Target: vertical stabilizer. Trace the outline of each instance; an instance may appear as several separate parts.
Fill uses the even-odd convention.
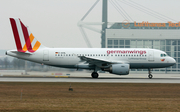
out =
[[[22,52],[29,52],[33,53],[34,52],[40,48],[44,46],[33,36],[33,35],[28,29],[21,21],[20,19],[16,18],[10,18],[10,22],[11,22],[12,29],[14,36],[15,41],[17,49],[17,51]]]

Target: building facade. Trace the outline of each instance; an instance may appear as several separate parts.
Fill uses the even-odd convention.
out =
[[[175,59],[177,63],[174,66],[166,68],[157,69],[153,69],[153,73],[179,73],[180,71],[180,27],[170,27],[168,24],[170,23],[163,23],[166,24],[162,27],[155,26],[151,27],[146,25],[139,27],[135,26],[135,24],[133,23],[129,23],[128,25],[130,26],[124,28],[123,23],[114,23],[110,28],[106,29],[105,33],[106,39],[106,47],[109,48],[149,48],[158,49],[166,52],[167,54]],[[138,73],[140,70],[143,74],[142,70],[143,71],[147,72],[149,70],[143,69],[132,69],[131,72]]]

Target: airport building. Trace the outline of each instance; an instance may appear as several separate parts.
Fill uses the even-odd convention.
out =
[[[152,27],[151,25],[155,23],[149,23],[145,25],[144,23],[125,23],[125,25],[122,21],[122,23],[116,23],[114,24],[110,27],[106,29],[105,28],[106,47],[109,48],[149,48],[158,49],[164,51],[170,56],[174,58],[177,62],[174,66],[166,68],[159,69],[155,69],[154,68],[153,73],[176,73],[180,72],[180,28],[179,26],[173,27],[170,25],[169,24],[171,23],[159,23],[162,25],[156,25]],[[131,72],[138,73],[138,71],[146,71],[147,73],[147,70],[143,69],[132,69]]]
[[[115,8],[119,12],[123,12],[127,16],[123,18],[126,19],[122,22],[120,22],[112,23],[108,22],[108,0],[102,0],[102,30],[98,31],[94,29],[89,27],[91,30],[102,33],[101,34],[101,47],[104,48],[147,48],[158,49],[166,52],[167,54],[175,59],[177,63],[174,66],[166,68],[156,69],[152,69],[153,73],[180,73],[180,22],[178,23],[174,23],[169,21],[177,21],[175,20],[170,18],[161,14],[155,17],[160,19],[161,20],[165,18],[170,22],[164,23],[153,23],[146,21],[140,22],[142,23],[132,21],[120,5],[115,4],[111,1],[109,1]],[[131,73],[144,73],[142,72],[143,70],[145,74],[149,70],[143,69],[131,69]],[[83,20],[92,9],[98,2],[98,0],[97,1],[90,9],[81,20]],[[124,2],[127,6],[129,4],[124,1],[119,3],[123,4]],[[154,11],[156,14],[151,13],[155,16],[158,13]],[[137,6],[143,8],[145,8],[141,5]],[[152,12],[152,10],[146,8],[146,10],[148,10]],[[131,2],[131,4],[137,5],[137,3],[135,3],[135,4]],[[87,26],[84,28],[88,28]],[[128,21],[131,20],[131,22]],[[91,24],[92,25],[95,23]]]

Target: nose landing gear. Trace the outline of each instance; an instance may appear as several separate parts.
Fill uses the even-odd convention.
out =
[[[154,75],[150,74],[148,75],[149,79],[152,79],[153,76]]]
[[[148,70],[149,72],[149,76],[148,74],[149,79],[152,79],[153,75],[151,73],[150,67]]]

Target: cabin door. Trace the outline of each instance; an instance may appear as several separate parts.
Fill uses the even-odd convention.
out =
[[[43,61],[49,61],[49,51],[48,50],[44,50],[43,53]]]
[[[148,55],[148,61],[154,61],[154,51],[153,50],[149,50]]]

